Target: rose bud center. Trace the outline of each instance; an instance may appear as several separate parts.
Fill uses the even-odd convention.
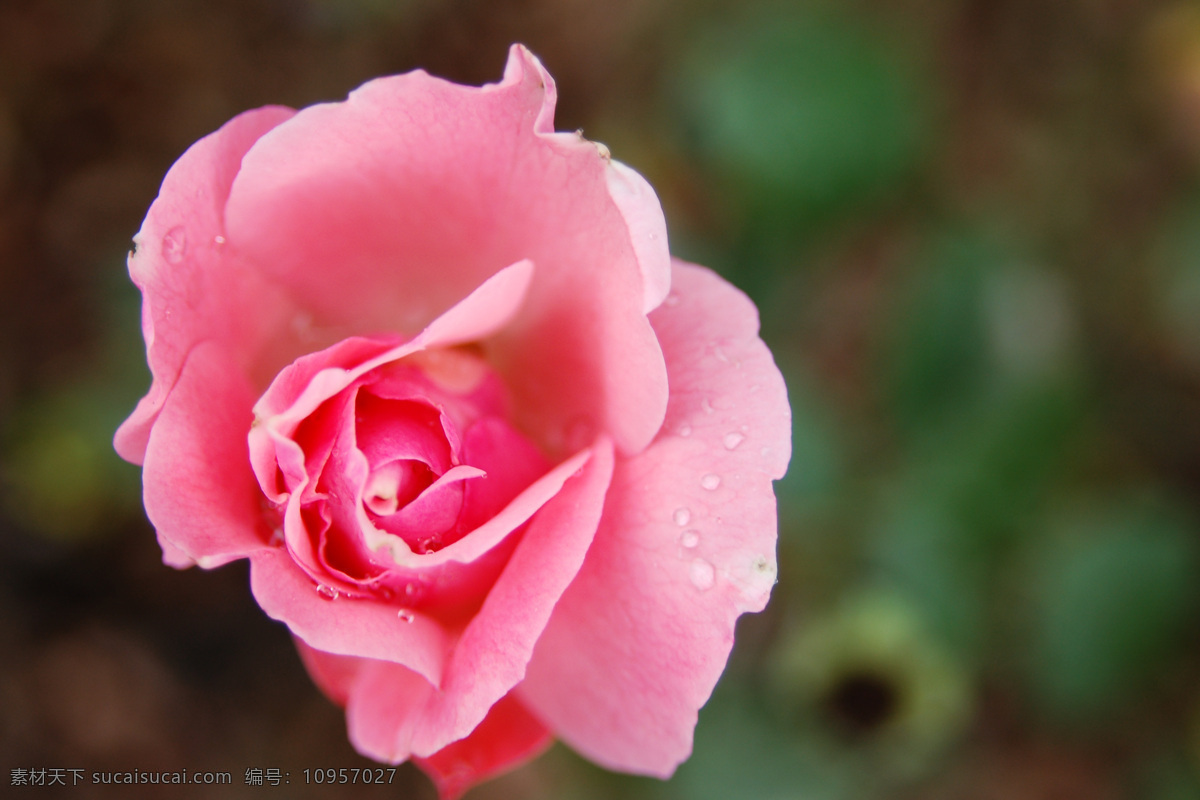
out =
[[[416,459],[396,459],[373,469],[368,479],[364,493],[364,500],[368,508],[376,518],[394,514],[397,510],[406,506],[435,481],[436,477],[428,465]]]
[[[464,348],[433,350],[380,363],[376,354],[396,345],[388,340],[355,339],[301,359],[280,374],[260,403],[263,416],[251,433],[251,447],[261,466],[260,482],[267,491],[275,489],[287,549],[318,586],[336,590],[338,596],[391,598],[408,609],[436,609],[447,619],[467,613],[486,593],[520,533],[500,537],[485,556],[430,558],[459,542],[493,517],[552,466],[536,446],[509,422],[507,394],[502,378],[474,351]]]
[[[371,525],[401,537],[415,553],[423,553],[438,549],[443,543],[444,534],[456,525],[461,515],[465,496],[463,480],[485,476],[485,471],[459,463],[461,454],[450,442],[449,436],[458,434],[458,426],[430,399],[391,400],[375,397],[367,387],[359,393],[356,403],[356,446],[367,458],[369,472],[363,486],[362,501]]]

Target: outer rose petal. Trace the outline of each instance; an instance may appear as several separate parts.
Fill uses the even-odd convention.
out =
[[[660,207],[649,186],[612,164],[595,145],[573,134],[552,133],[554,89],[550,76],[526,49],[515,46],[501,83],[480,88],[458,86],[418,72],[370,81],[343,102],[308,107],[261,139],[248,154],[231,190],[227,214],[230,241],[264,271],[279,278],[322,328],[414,333],[500,268],[526,257],[538,266],[526,303],[516,321],[489,344],[489,357],[514,393],[515,422],[562,455],[572,450],[570,430],[607,431],[623,453],[641,451],[661,425],[668,393],[662,354],[644,312],[665,290],[669,266]]]
[[[441,800],[456,800],[473,785],[503,773],[540,754],[553,742],[553,735],[512,693],[495,703],[482,723],[467,737],[451,744],[429,757],[414,759],[415,763],[432,779],[438,789]]]
[[[338,656],[315,649],[294,635],[293,640],[302,661],[311,678],[324,693],[337,705],[344,708],[348,702],[350,690],[357,679],[364,664],[368,663],[368,659],[349,656]]]
[[[414,762],[435,782],[442,800],[455,800],[475,784],[496,776],[536,756],[552,743],[554,735],[511,693],[500,699],[490,710],[482,722],[466,737],[425,758],[413,758]],[[426,700],[433,689],[417,676],[396,666],[354,657],[334,656],[312,648],[297,638],[295,643],[309,674],[325,694],[339,706],[347,707],[351,690],[366,671],[368,684],[360,694],[363,703],[382,703],[394,711],[399,704],[409,709],[416,701]],[[395,727],[384,727],[381,733],[385,737],[395,734]]]
[[[254,391],[222,348],[208,341],[193,348],[152,429],[145,453],[143,474],[145,510],[163,545],[165,561],[174,566],[186,566],[193,561],[205,567],[216,566],[264,548],[271,532],[264,529],[261,511],[261,495],[250,467],[245,432],[250,423]]]
[[[295,113],[292,109],[270,106],[241,114],[191,147],[171,168],[135,239],[136,249],[129,259],[130,276],[143,293],[142,325],[154,384],[116,434],[114,444],[119,454],[129,462],[142,463],[151,428],[193,345],[210,338],[236,343],[235,353],[255,352],[284,313],[290,313],[291,307],[278,290],[241,265],[216,237],[224,237],[224,207],[231,186],[247,150],[265,133]]]
[[[390,661],[401,661],[417,674],[434,683],[441,682],[452,644],[451,637],[439,623],[423,615],[415,615],[411,624],[399,621],[396,607],[370,599],[339,598],[331,599],[319,593],[312,580],[283,548],[273,548],[251,555],[251,588],[257,601],[268,615],[286,623],[294,634],[322,650]]]
[[[676,262],[670,299],[651,316],[667,357],[673,395],[663,432],[645,452],[617,465],[601,525],[583,568],[560,602],[535,651],[519,693],[532,710],[576,750],[605,767],[666,777],[689,755],[698,710],[707,699],[727,660],[738,615],[764,607],[775,580],[776,515],[771,481],[783,476],[790,453],[790,416],[783,379],[757,334],[757,313],[745,296],[707,269]]]
[[[612,161],[606,175],[610,193],[630,229],[631,239],[642,271],[645,292],[643,308],[647,313],[658,307],[670,290],[671,271],[665,219],[659,209],[658,199],[649,183],[638,173],[620,162]]]
[[[509,769],[541,752],[553,740],[550,731],[512,694],[507,694],[487,709],[485,718],[464,738],[449,743],[433,754],[412,759],[436,782],[442,800],[457,798],[472,785]],[[360,751],[377,758],[379,752],[395,746],[395,740],[412,738],[423,721],[422,710],[437,702],[437,691],[418,676],[398,665],[375,661],[362,663],[347,708],[352,741]]]

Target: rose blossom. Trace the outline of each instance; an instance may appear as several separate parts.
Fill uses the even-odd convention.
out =
[[[143,294],[143,329],[154,383],[114,440],[122,457],[143,465],[144,503],[169,565],[210,567],[249,557],[252,592],[267,614],[287,624],[313,680],[346,711],[350,740],[366,756],[394,764],[413,758],[447,798],[540,752],[555,736],[606,768],[666,777],[689,755],[696,718],[727,661],[738,615],[763,608],[776,578],[774,480],[784,475],[790,452],[789,412],[783,380],[758,335],[757,311],[744,295],[707,269],[670,259],[660,204],[646,181],[580,135],[553,132],[554,83],[535,56],[515,45],[500,84],[462,87],[417,72],[370,81],[341,103],[248,111],[191,147],[170,170],[137,236],[129,271]]]

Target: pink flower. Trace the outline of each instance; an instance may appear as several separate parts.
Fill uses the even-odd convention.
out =
[[[757,311],[744,295],[705,268],[670,260],[661,208],[648,183],[592,141],[553,130],[554,82],[535,57],[515,45],[501,83],[478,88],[457,86],[418,72],[371,81],[341,103],[247,111],[190,148],[171,169],[138,235],[129,270],[144,296],[143,327],[154,384],[116,436],[117,451],[143,468],[145,506],[169,565],[210,567],[249,557],[253,593],[267,614],[287,624],[316,683],[346,710],[350,738],[358,751],[383,762],[417,761],[447,798],[540,752],[555,736],[606,768],[666,777],[689,755],[695,720],[727,661],[738,615],[763,608],[775,581],[776,517],[772,481],[784,475],[790,452],[789,412],[783,380],[757,333]]]

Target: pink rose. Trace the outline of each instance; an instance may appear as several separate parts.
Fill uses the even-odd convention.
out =
[[[541,751],[554,735],[607,768],[666,777],[689,755],[696,716],[726,664],[738,615],[763,608],[775,581],[776,517],[772,481],[784,475],[791,445],[784,382],[758,335],[756,310],[747,298],[708,269],[670,260],[660,204],[644,179],[579,134],[553,132],[554,82],[534,56],[515,45],[500,84],[465,88],[417,72],[371,81],[341,103],[248,111],[191,147],[170,170],[139,234],[128,266],[144,297],[143,327],[154,384],[115,436],[120,455],[143,466],[144,504],[169,565],[210,567],[249,557],[254,596],[269,615],[287,624],[315,682],[346,710],[350,740],[361,753],[388,763],[414,759],[448,797]]]

